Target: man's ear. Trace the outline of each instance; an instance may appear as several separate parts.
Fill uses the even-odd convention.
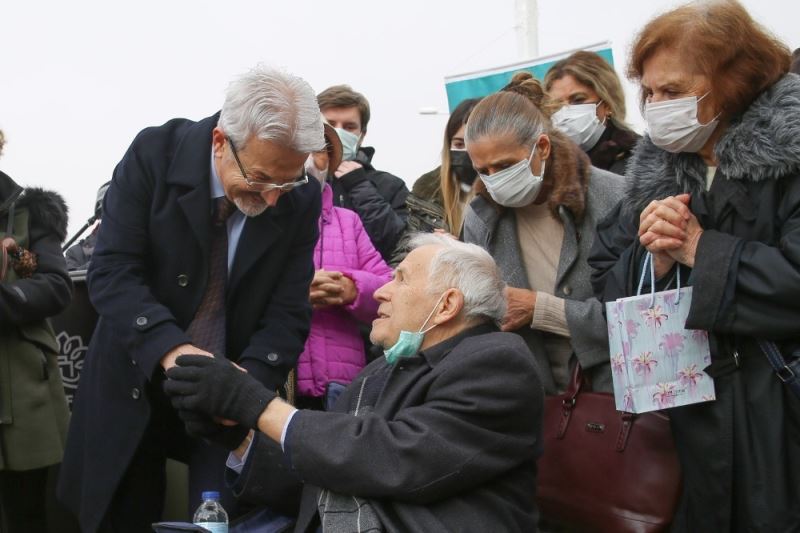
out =
[[[226,138],[224,133],[219,127],[215,127],[212,131],[212,143],[213,157],[221,159]]]
[[[458,316],[461,312],[464,306],[464,300],[463,295],[459,290],[452,288],[446,291],[442,299],[441,309],[435,316],[432,321],[438,325],[449,322]]]

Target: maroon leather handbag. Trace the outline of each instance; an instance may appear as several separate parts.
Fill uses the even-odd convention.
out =
[[[543,434],[544,452],[538,463],[538,479],[537,500],[544,520],[566,526],[571,530],[614,533],[635,532],[647,533],[667,530],[676,510],[681,489],[681,473],[668,418],[661,411],[635,415],[616,411],[613,395],[583,390],[589,386],[583,382],[580,368],[577,364],[567,391],[563,394],[546,397]]]

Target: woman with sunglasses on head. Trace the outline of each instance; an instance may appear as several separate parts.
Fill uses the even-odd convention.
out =
[[[672,531],[797,531],[800,526],[800,400],[775,372],[766,355],[764,341],[774,341],[787,363],[800,356],[800,116],[800,78],[788,73],[791,57],[788,48],[755,22],[739,3],[730,1],[683,5],[650,21],[634,41],[628,75],[641,84],[643,109],[649,132],[637,147],[628,167],[629,186],[618,209],[600,225],[590,259],[596,291],[606,302],[633,294],[648,252],[652,255],[659,290],[680,270],[693,289],[686,329],[708,331],[716,400],[672,409],[668,411],[683,472],[683,496]]]
[[[627,160],[640,137],[625,124],[626,110],[624,93],[619,78],[611,65],[595,52],[579,51],[553,65],[544,78],[545,89],[552,100],[561,107],[552,117],[553,124],[566,134],[586,152],[594,166],[620,175],[624,174]]]
[[[482,246],[491,253],[504,273],[508,310],[502,324],[502,330],[517,332],[525,339],[539,364],[546,394],[565,391],[574,364],[578,361],[596,390],[611,390],[607,330],[601,303],[592,295],[587,257],[596,223],[610,211],[622,192],[621,177],[593,167],[584,152],[564,134],[554,128],[549,118],[551,107],[540,83],[527,72],[517,73],[505,89],[482,100],[474,109],[467,124],[465,139],[467,150],[480,178],[478,195],[469,206],[464,220],[464,240]]]

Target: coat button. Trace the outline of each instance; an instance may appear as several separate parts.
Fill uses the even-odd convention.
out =
[[[181,274],[177,276],[177,283],[180,287],[184,287],[188,286],[189,280],[189,276],[185,274]]]
[[[563,289],[563,293],[568,296],[572,293],[571,287],[569,286],[564,286]]]
[[[140,398],[141,394],[140,390],[137,388],[133,388],[131,392],[131,396],[134,400],[138,400]]]
[[[136,360],[132,359],[131,358],[131,362],[132,366],[137,366],[137,364]]]
[[[148,323],[148,318],[144,316],[140,316],[136,318],[136,325],[142,327],[146,326]]]
[[[267,355],[267,360],[271,362],[276,362],[278,359],[278,354],[273,352]]]

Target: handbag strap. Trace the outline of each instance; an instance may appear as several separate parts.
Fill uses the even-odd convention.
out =
[[[577,403],[577,400],[581,390],[583,377],[582,368],[577,361],[571,375],[570,381],[563,397],[562,402],[561,416],[559,420],[558,430],[556,435],[558,439],[563,439],[570,421],[573,410]]]
[[[564,438],[583,386],[583,373],[580,364],[576,363],[572,373],[567,389],[563,395],[561,413],[556,438],[560,440]],[[637,415],[625,412],[618,412],[621,420],[620,429],[615,444],[615,450],[621,453],[625,450],[632,427],[636,419]]]
[[[639,282],[636,295],[640,296],[646,276],[649,270],[650,276],[650,282],[651,296],[649,308],[652,308],[655,303],[655,287],[656,283],[654,263],[652,253],[648,251],[646,254],[642,267],[642,271]],[[681,275],[681,269],[679,263],[676,269],[676,275],[677,283],[675,304],[680,303]]]
[[[800,398],[800,358],[796,358],[791,362],[787,362],[776,343],[767,340],[759,339],[757,342],[762,350],[766,355],[769,362],[778,377],[796,396]]]

